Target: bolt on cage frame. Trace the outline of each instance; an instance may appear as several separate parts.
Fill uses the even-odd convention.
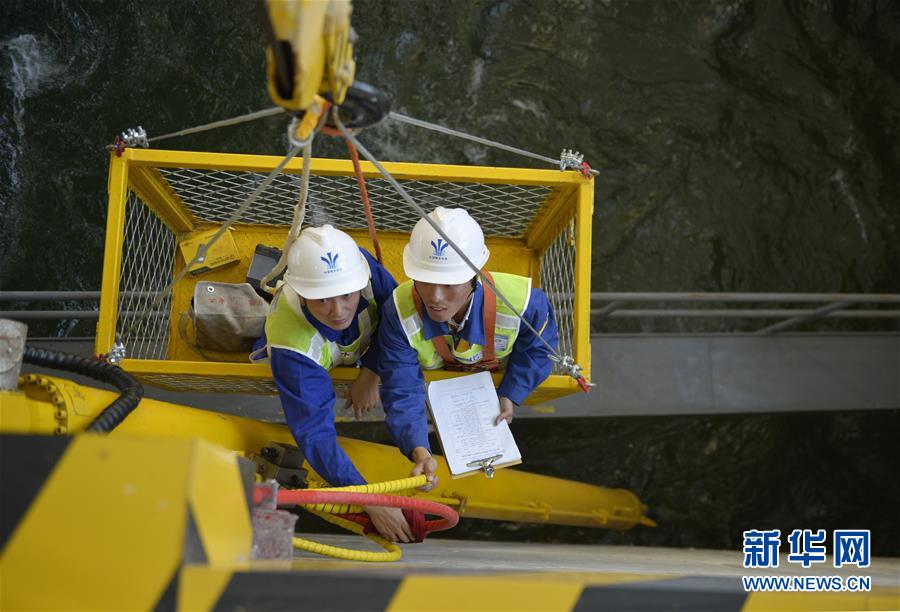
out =
[[[110,353],[119,338],[125,343],[126,356],[119,365],[146,383],[178,391],[277,394],[268,364],[249,363],[245,354],[226,355],[223,361],[208,361],[192,350],[178,334],[178,321],[188,308],[196,281],[243,282],[256,244],[282,247],[298,196],[302,159],[293,160],[232,228],[241,258],[239,264],[193,277],[187,274],[147,316],[140,316],[185,264],[177,244],[193,234],[220,226],[282,158],[274,156],[225,154],[128,148],[120,157],[111,154],[108,189],[109,201],[100,307],[95,349],[98,354]],[[593,181],[577,172],[410,163],[384,163],[386,168],[426,210],[439,205],[465,207],[482,226],[491,255],[486,269],[530,276],[547,294],[554,308],[559,329],[559,354],[572,356],[590,377],[590,282]],[[352,235],[362,247],[372,250],[350,160],[312,159],[306,224],[330,223]],[[369,162],[362,162],[385,263],[398,282],[403,282],[402,249],[418,217]],[[529,398],[528,403],[538,403],[580,391],[573,378],[557,369]],[[330,372],[338,395],[343,395],[358,373],[357,368],[337,367]],[[461,373],[428,370],[425,381],[454,377]],[[498,385],[503,373],[494,373]]]

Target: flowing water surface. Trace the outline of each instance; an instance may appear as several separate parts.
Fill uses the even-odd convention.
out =
[[[900,4],[892,0],[539,0],[355,1],[358,77],[385,90],[397,111],[552,156],[564,147],[579,149],[601,174],[597,180],[592,283],[593,291],[717,291],[900,292]],[[104,239],[107,145],[120,130],[140,124],[155,135],[267,107],[263,43],[252,2],[209,0],[166,2],[6,0],[0,8],[0,290],[97,290],[100,285]],[[453,535],[555,541],[590,541],[706,547],[740,547],[740,531],[751,528],[871,528],[875,553],[900,555],[897,412],[515,422],[514,428],[531,470],[637,491],[661,525],[622,534],[468,521]],[[535,162],[387,121],[361,137],[380,159],[539,167]],[[167,142],[170,148],[276,154],[286,151],[283,117]],[[33,325],[36,334],[90,335],[89,324]],[[349,434],[382,439],[384,429],[367,425],[341,426]],[[685,322],[643,322],[643,331],[681,331]],[[344,156],[342,143],[318,141],[317,155]]]

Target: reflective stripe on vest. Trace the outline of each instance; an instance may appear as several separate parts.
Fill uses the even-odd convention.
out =
[[[457,360],[443,335],[432,336],[431,341],[447,370],[478,371],[482,370],[493,371],[498,369],[500,365],[494,350],[497,307],[497,297],[493,290],[484,290],[482,294],[483,298],[482,308],[484,339],[483,351],[479,361],[470,363]],[[411,295],[418,314],[422,317],[425,309],[414,285],[411,289]],[[482,272],[484,279],[496,287],[491,273],[486,270]]]
[[[295,295],[281,291],[272,303],[265,325],[267,340],[267,352],[271,353],[273,347],[292,351],[305,356],[327,370],[340,365],[355,365],[369,347],[377,318],[377,306],[370,283],[361,292],[361,297],[368,300],[368,306],[358,316],[359,337],[349,345],[341,345],[336,342],[327,340],[305,316]],[[290,304],[296,299],[296,304]]]
[[[408,280],[397,287],[392,293],[403,330],[411,347],[416,350],[420,364],[426,370],[443,368],[444,363],[431,340],[424,337],[422,320],[416,308],[412,295],[413,281]],[[501,300],[497,300],[494,333],[495,356],[503,368],[511,352],[519,331],[520,320]],[[495,272],[492,273],[494,285],[511,303],[519,313],[524,313],[528,306],[531,290],[531,278],[521,276]],[[472,365],[481,362],[484,355],[484,346],[474,344],[464,351],[452,350],[452,355],[461,365]],[[450,335],[444,335],[449,346],[453,343]],[[472,312],[470,316],[483,316],[483,313]],[[491,291],[483,287],[481,291]]]

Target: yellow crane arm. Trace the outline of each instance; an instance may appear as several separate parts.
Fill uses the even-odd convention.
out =
[[[326,96],[336,105],[342,105],[355,76],[352,41],[356,38],[349,21],[352,10],[351,0],[258,0],[257,5],[268,41],[267,58],[267,78],[269,94],[273,101],[284,108],[299,113],[306,112],[313,106],[317,95]]]

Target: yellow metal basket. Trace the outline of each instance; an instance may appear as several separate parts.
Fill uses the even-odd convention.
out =
[[[257,244],[282,247],[298,196],[302,161],[295,158],[232,228],[241,261],[237,264],[184,278],[149,311],[156,297],[186,265],[177,244],[188,238],[221,225],[280,161],[280,157],[136,149],[126,149],[120,157],[112,155],[109,178],[109,210],[96,352],[107,354],[118,340],[124,344],[126,356],[120,365],[148,384],[181,391],[277,394],[268,364],[250,364],[245,354],[224,355],[213,361],[200,356],[181,337],[177,328],[199,280],[243,282]],[[386,162],[385,166],[425,209],[440,205],[466,208],[483,227],[491,254],[487,269],[530,276],[550,297],[559,327],[559,354],[572,356],[590,378],[589,328],[591,221],[593,205],[593,181],[573,171],[540,170]],[[315,225],[329,223],[351,234],[361,246],[372,250],[350,160],[313,159],[306,222]],[[417,217],[371,164],[362,163],[386,267],[400,283],[403,279],[402,250]],[[580,391],[576,381],[556,371],[529,397],[530,404]],[[355,368],[339,367],[331,371],[339,396],[359,373]],[[460,375],[439,371],[426,373],[426,381]]]

